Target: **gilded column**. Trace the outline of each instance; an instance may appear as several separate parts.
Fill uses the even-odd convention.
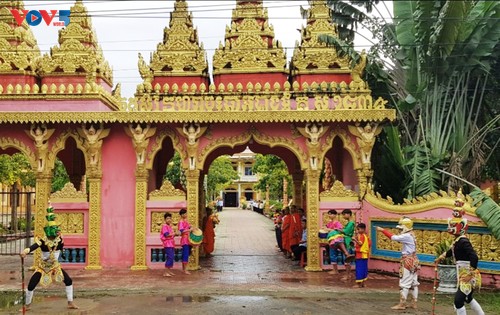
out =
[[[147,270],[146,259],[146,208],[148,176],[147,170],[145,169],[143,165],[137,165],[136,176],[136,192],[135,215],[135,253],[134,264],[131,268],[131,270]]]
[[[306,271],[321,271],[320,262],[320,251],[318,234],[319,228],[319,180],[320,170],[307,169],[306,172],[306,189],[307,203],[306,207],[307,219],[307,229],[308,233],[307,238],[308,242],[307,251],[307,262]]]
[[[199,225],[199,207],[198,209],[200,190],[199,192],[200,171],[196,169],[192,170],[186,170],[187,201],[188,219],[189,223],[193,226],[198,227]],[[199,270],[199,247],[193,247],[192,255],[190,257],[188,268],[190,270]]]
[[[48,204],[51,192],[52,174],[40,172],[36,174],[36,194],[35,227],[34,235],[41,237],[44,235],[44,227],[46,223],[46,211]],[[37,250],[34,254],[34,266],[38,266],[41,261],[41,251]]]
[[[302,186],[304,177],[302,173],[293,173],[292,176],[294,186],[293,195],[293,202],[298,208],[303,207],[303,193]]]
[[[88,251],[88,264],[85,269],[90,270],[98,270],[102,269],[100,262],[101,222],[101,176],[90,175],[88,179],[89,183],[89,228]]]

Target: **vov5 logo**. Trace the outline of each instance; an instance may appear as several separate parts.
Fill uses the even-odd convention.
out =
[[[11,13],[15,19],[18,25],[21,26],[23,20],[26,20],[27,24],[31,26],[38,26],[43,20],[47,26],[53,25],[54,26],[67,26],[70,22],[70,10],[24,10],[20,11],[16,9],[10,9]],[[59,20],[52,22],[56,16],[59,11]]]

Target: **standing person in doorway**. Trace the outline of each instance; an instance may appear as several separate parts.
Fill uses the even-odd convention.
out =
[[[220,212],[223,210],[223,202],[222,198],[219,197],[217,200],[216,207],[217,205],[217,211]]]
[[[214,251],[215,235],[215,226],[220,223],[220,222],[216,213],[213,213],[212,209],[206,206],[206,215],[204,219],[203,226],[203,246],[205,257],[210,257],[212,252]]]
[[[400,235],[395,235],[388,231],[378,226],[376,230],[382,232],[385,236],[394,241],[402,243],[402,247],[401,252],[402,256],[400,266],[400,278],[399,282],[400,290],[400,303],[390,308],[394,310],[405,310],[407,307],[415,309],[417,308],[418,291],[418,271],[420,268],[419,260],[416,254],[416,238],[413,232],[413,223],[411,219],[407,217],[402,217],[396,227],[400,231]],[[410,290],[412,290],[412,301],[408,306],[406,302]]]
[[[175,249],[175,244],[174,240],[175,234],[172,225],[172,213],[168,212],[164,214],[164,223],[161,230],[160,234],[160,238],[163,244],[165,252],[166,259],[165,264],[166,269],[163,275],[165,277],[170,277],[175,274],[170,270],[173,268]]]
[[[291,257],[291,252],[289,236],[291,218],[290,211],[289,207],[285,207],[283,210],[283,216],[281,228],[282,242],[283,253],[284,253],[287,258]]]
[[[59,262],[59,257],[63,249],[64,245],[59,226],[55,221],[54,209],[49,204],[46,217],[47,223],[44,228],[45,236],[41,238],[35,237],[35,243],[28,248],[26,248],[19,254],[23,259],[30,253],[40,248],[42,252],[42,259],[36,269],[29,282],[26,293],[25,309],[29,310],[32,302],[34,291],[39,282],[44,286],[50,285],[53,281],[58,282],[64,282],[66,287],[67,305],[67,309],[79,309],[73,302],[73,289],[72,280],[66,272],[61,266]]]
[[[182,257],[182,265],[183,273],[188,275],[191,273],[187,269],[188,262],[191,249],[191,246],[189,242],[189,235],[192,230],[192,226],[189,223],[187,219],[187,210],[183,208],[179,212],[181,219],[178,224],[178,229],[181,234]]]

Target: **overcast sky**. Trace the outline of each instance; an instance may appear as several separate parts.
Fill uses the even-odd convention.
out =
[[[142,53],[148,63],[150,54],[163,39],[163,29],[169,25],[169,14],[173,9],[174,1],[159,0],[155,1],[115,1],[83,0],[92,18],[92,23],[106,59],[113,69],[114,84],[122,83],[122,96],[129,97],[133,96],[137,85],[142,82],[137,69],[138,53]],[[195,0],[187,0],[188,6],[193,15],[194,25],[198,30],[199,38],[207,52],[208,60],[211,65],[214,50],[224,38],[225,27],[230,24],[231,15],[236,3],[234,0],[217,1]],[[288,60],[292,55],[295,41],[301,39],[298,31],[305,22],[300,15],[300,6],[308,7],[308,2],[300,0],[288,0],[286,1],[264,1],[264,6],[268,8],[269,16],[269,23],[274,26],[275,38],[281,42],[286,49]],[[32,29],[42,53],[48,52],[52,46],[57,45],[57,33],[62,27],[46,26],[43,22]],[[75,1],[35,1],[25,0],[25,10],[69,10]],[[386,9],[391,7],[391,1],[386,1],[378,6],[380,12],[384,18],[388,18],[392,15]],[[369,47],[369,42],[359,37],[356,41],[359,50]]]

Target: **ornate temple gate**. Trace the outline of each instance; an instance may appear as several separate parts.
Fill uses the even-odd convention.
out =
[[[306,25],[301,31],[302,38],[295,49],[291,62],[287,62],[284,50],[276,39],[261,1],[237,1],[224,41],[215,52],[211,82],[204,50],[198,39],[186,1],[176,1],[169,26],[148,65],[140,55],[138,65],[143,82],[138,85],[135,97],[126,99],[121,96],[119,84],[113,88],[111,69],[104,58],[90,26],[91,22],[83,3],[78,0],[72,8],[71,24],[59,32],[59,44],[42,57],[27,24],[19,26],[8,13],[1,15],[3,37],[11,47],[0,55],[0,153],[23,152],[36,172],[35,234],[43,233],[45,211],[49,198],[54,204],[57,212],[65,221],[66,246],[71,250],[68,267],[94,269],[110,267],[129,267],[137,271],[152,267],[161,259],[155,234],[162,211],[177,212],[180,207],[187,207],[189,221],[197,226],[201,221],[200,209],[204,209],[202,179],[216,156],[241,152],[248,145],[253,152],[276,155],[284,160],[293,178],[294,202],[306,209],[308,221],[308,271],[322,270],[317,234],[326,207],[348,207],[358,211],[372,174],[370,160],[371,150],[383,122],[395,119],[395,110],[385,108],[385,100],[372,98],[371,91],[362,77],[366,61],[365,53],[354,67],[348,58],[317,40],[320,34],[337,35],[336,26],[329,23],[331,16],[325,0],[311,2]],[[183,192],[163,181],[167,164],[176,151],[181,155],[187,188]],[[63,161],[72,182],[60,192],[51,195],[51,181],[57,160]],[[2,10],[23,8],[22,1],[10,2],[1,1]],[[190,263],[191,270],[199,267],[197,252]],[[331,197],[333,204],[321,204]]]

